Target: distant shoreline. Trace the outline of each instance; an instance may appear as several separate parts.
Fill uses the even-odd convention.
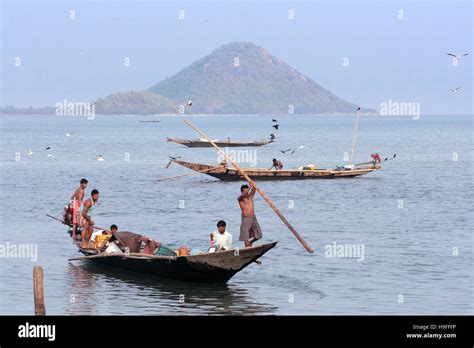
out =
[[[237,116],[244,117],[299,117],[303,116],[324,117],[338,117],[355,116],[355,112],[353,113],[321,114],[267,114],[156,114],[152,115],[118,114],[97,114],[93,117],[101,116],[99,117],[115,117],[119,116],[124,117],[144,118],[163,117],[233,117]],[[62,115],[56,115],[53,113],[10,113],[0,112],[0,116],[17,116],[21,117],[30,116],[54,116],[64,118],[89,118],[86,116]],[[408,115],[383,115],[371,113],[360,113],[361,116],[381,117],[392,118],[411,118],[414,116]],[[474,116],[474,114],[456,114],[450,115],[443,113],[438,114],[422,114],[421,117],[432,116],[447,116],[451,117],[456,116]]]

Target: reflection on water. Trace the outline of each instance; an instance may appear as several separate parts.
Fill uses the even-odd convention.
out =
[[[184,315],[242,315],[271,314],[276,312],[277,307],[259,302],[250,294],[248,290],[235,285],[186,283],[162,278],[153,278],[145,275],[128,272],[89,262],[69,263],[66,281],[70,286],[70,302],[66,309],[66,314],[75,315],[139,314],[156,315],[171,315],[175,314]]]

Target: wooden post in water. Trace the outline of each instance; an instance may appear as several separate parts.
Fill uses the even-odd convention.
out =
[[[44,301],[43,275],[43,269],[39,266],[35,266],[33,270],[33,275],[34,295],[35,311],[35,315],[42,316],[46,314],[45,306]]]

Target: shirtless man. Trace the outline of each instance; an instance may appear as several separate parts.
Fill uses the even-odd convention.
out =
[[[283,169],[283,165],[282,162],[276,159],[273,159],[272,164],[272,168],[271,166],[270,170],[274,168],[277,170],[281,170]]]
[[[244,242],[245,247],[251,247],[254,242],[262,238],[262,234],[261,229],[256,218],[254,210],[254,198],[256,191],[254,187],[251,188],[247,185],[241,185],[241,195],[238,199],[239,204],[242,211],[242,218],[240,230],[240,235],[239,240]]]
[[[80,185],[75,191],[71,197],[72,204],[73,210],[73,217],[72,234],[72,238],[74,241],[76,237],[77,223],[77,213],[78,213],[83,202],[84,195],[84,191],[87,187],[88,183],[88,180],[84,178],[83,177],[80,181]]]
[[[78,213],[78,224],[82,229],[82,239],[81,248],[89,248],[89,241],[91,237],[93,230],[94,221],[92,220],[91,215],[94,210],[99,198],[99,191],[95,189],[91,191],[91,198],[87,199],[81,206],[80,210]]]

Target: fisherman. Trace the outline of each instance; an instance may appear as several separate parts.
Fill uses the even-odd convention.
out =
[[[82,239],[81,248],[89,248],[89,241],[91,237],[93,230],[94,221],[92,220],[91,215],[94,210],[99,198],[99,192],[96,188],[91,191],[91,197],[82,204],[78,213],[78,217],[77,221],[79,226],[82,227]]]
[[[113,224],[110,226],[110,230],[111,234],[113,234],[117,232],[118,230],[118,229],[117,225]]]
[[[219,251],[231,250],[232,246],[232,238],[231,234],[227,231],[226,230],[226,222],[222,220],[220,220],[217,224],[217,230],[210,234],[211,242],[212,247],[217,247]]]
[[[240,207],[242,211],[242,218],[240,230],[240,236],[239,240],[244,242],[245,247],[251,247],[254,242],[262,238],[262,234],[261,229],[256,218],[254,210],[254,198],[256,191],[254,187],[251,188],[247,185],[241,185],[241,195],[238,199]]]
[[[277,170],[281,170],[283,169],[283,165],[282,162],[274,158],[273,160],[273,164],[271,168],[270,169],[270,170],[274,168]]]
[[[84,195],[84,191],[87,187],[88,183],[88,180],[84,178],[83,177],[80,181],[80,185],[75,191],[71,197],[72,205],[72,216],[73,222],[72,229],[72,233],[71,235],[73,240],[77,239],[76,238],[77,222],[77,213],[78,213],[83,202]]]

